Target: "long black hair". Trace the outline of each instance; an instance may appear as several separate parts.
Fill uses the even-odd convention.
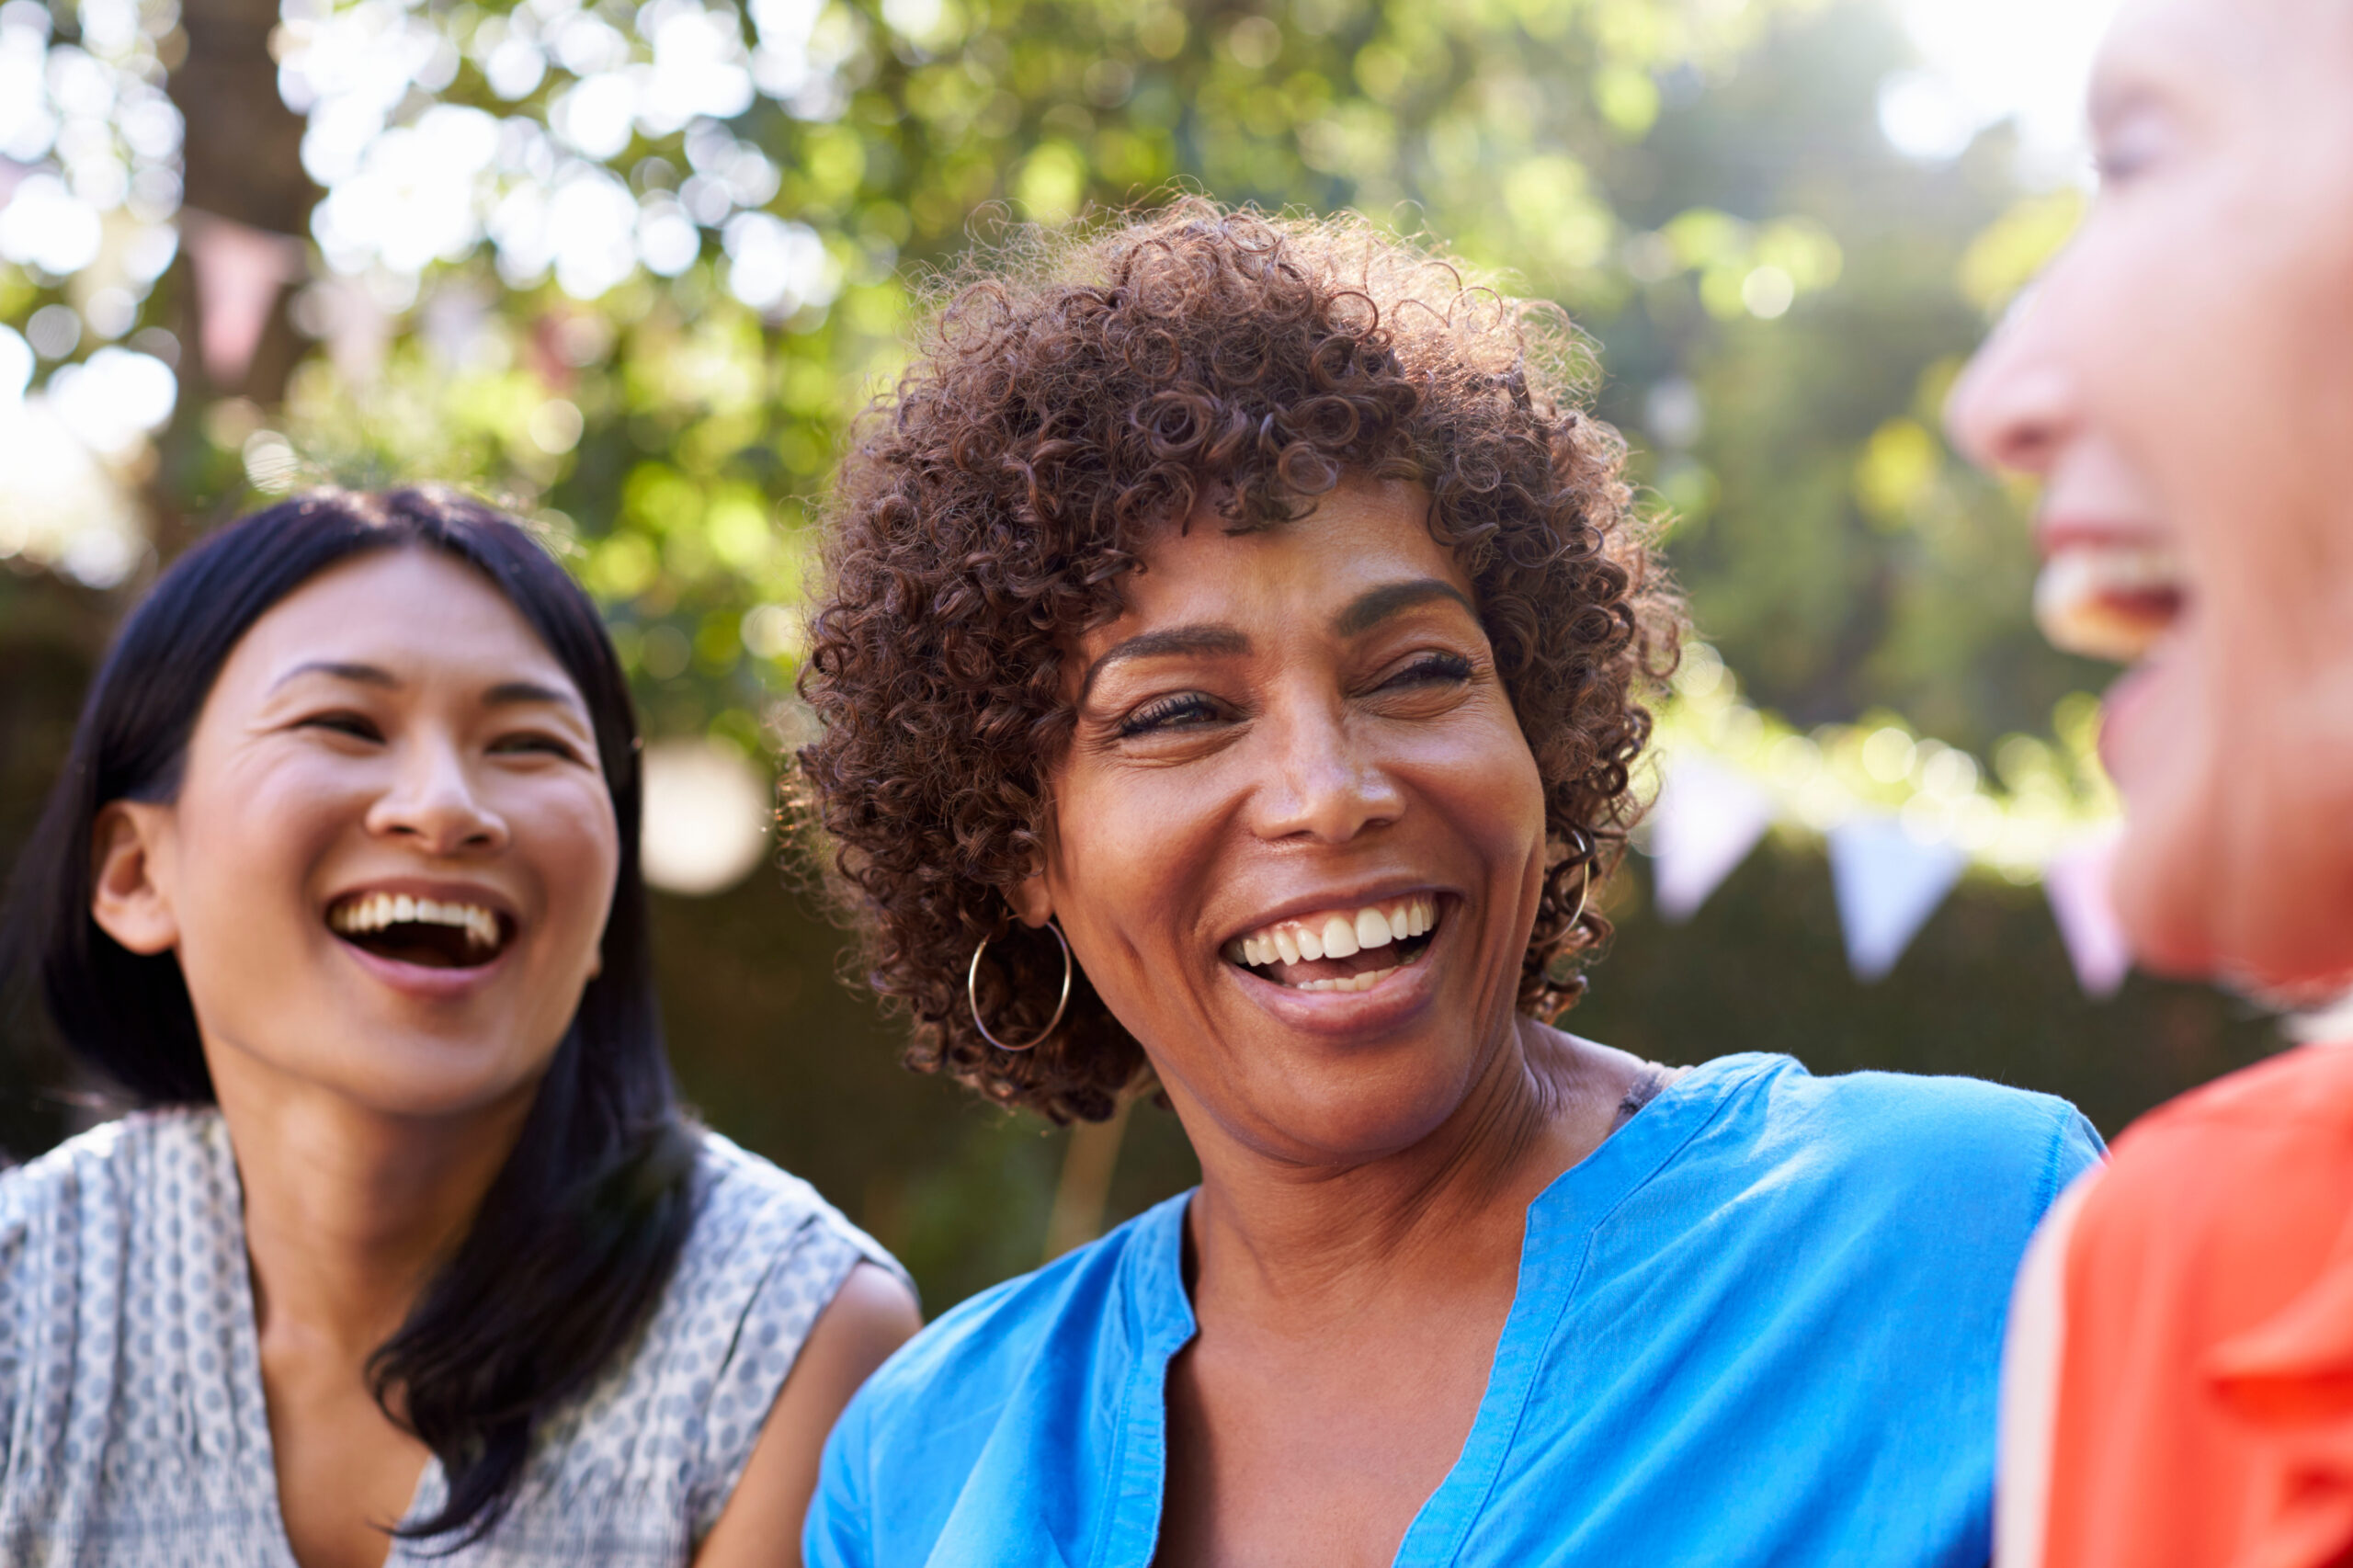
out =
[[[444,1507],[401,1533],[467,1543],[494,1528],[515,1495],[536,1418],[585,1386],[644,1321],[673,1269],[691,1223],[695,1141],[675,1100],[654,991],[645,892],[639,864],[641,795],[638,734],[625,678],[592,601],[527,531],[494,508],[450,492],[423,487],[374,494],[325,491],[286,501],[213,533],[169,568],[123,625],[88,694],[66,765],[18,867],[6,916],[6,969],[30,972],[68,1048],[143,1106],[209,1104],[215,1099],[193,1008],[176,957],[131,953],[93,920],[93,825],[107,803],[173,798],[197,717],[225,659],[258,617],[326,568],[365,553],[405,548],[436,550],[476,568],[500,589],[565,668],[586,703],[620,830],[619,874],[597,977],[588,983],[512,1152],[466,1235],[369,1367],[377,1401],[434,1451],[449,1481]]]

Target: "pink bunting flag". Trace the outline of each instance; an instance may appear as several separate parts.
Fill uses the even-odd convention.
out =
[[[188,209],[182,216],[183,233],[193,266],[199,309],[199,347],[206,376],[217,388],[240,388],[283,289],[304,277],[306,257],[302,243],[294,237],[268,233],[209,213]]]
[[[2131,965],[2131,951],[2114,905],[2109,885],[2121,836],[2121,827],[2109,827],[2089,834],[2054,853],[2043,869],[2044,889],[2079,982],[2087,995],[2103,999],[2117,993]]]

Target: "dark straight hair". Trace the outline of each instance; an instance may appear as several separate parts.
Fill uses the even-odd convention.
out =
[[[522,527],[492,507],[452,492],[418,487],[378,494],[315,492],[252,515],[206,538],[166,571],[122,627],[86,699],[68,759],[17,869],[6,920],[6,970],[32,976],[68,1048],[144,1106],[210,1104],[215,1099],[190,999],[175,956],[131,954],[93,920],[93,829],[99,810],[114,801],[169,801],[176,793],[192,731],[223,662],[260,616],[325,569],[365,553],[432,549],[477,569],[503,593],[567,671],[586,703],[620,830],[619,874],[597,977],[588,983],[512,1152],[469,1231],[369,1368],[377,1401],[434,1451],[449,1481],[444,1507],[400,1533],[467,1544],[493,1528],[514,1497],[537,1418],[588,1384],[647,1317],[675,1265],[691,1223],[695,1142],[675,1099],[654,997],[640,849],[639,739],[625,678],[592,601]]]

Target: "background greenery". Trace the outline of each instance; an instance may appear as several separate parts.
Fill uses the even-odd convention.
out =
[[[0,517],[0,865],[23,840],[109,625],[156,567],[210,525],[301,483],[436,476],[476,484],[534,518],[608,609],[652,733],[710,733],[765,761],[790,741],[807,527],[847,418],[892,368],[925,276],[982,234],[1200,188],[1226,200],[1336,208],[1432,234],[1567,305],[1600,345],[1599,411],[1627,431],[1699,624],[1754,700],[1802,727],[1883,710],[1989,763],[2102,673],[2049,652],[2027,619],[2031,570],[2022,501],[1958,465],[1938,432],[1940,396],[1990,318],[2073,222],[2075,195],[2023,187],[2005,129],[1934,165],[1897,155],[1878,129],[1879,85],[1911,62],[1905,34],[1878,0],[681,0],[441,4],[402,0],[16,0],[0,10],[0,40],[43,51],[52,130],[1,150],[0,178],[55,174],[104,224],[94,257],[51,273],[38,256],[0,261],[0,322],[76,337],[33,369],[37,388],[120,342],[176,367],[169,422],[114,459],[147,541],[127,573],[85,570]],[[1819,851],[1774,842],[1686,926],[1649,918],[1638,861],[1614,894],[1622,935],[1574,1021],[1581,1030],[1672,1062],[1751,1049],[1792,1051],[1816,1068],[1969,1072],[2070,1095],[2110,1133],[2150,1103],[2273,1048],[2269,1027],[2208,993],[2137,980],[2107,1005],[2081,998],[2038,891],[1970,880],[1886,983],[1865,989],[1847,977]],[[714,898],[658,900],[658,949],[678,1072],[713,1124],[806,1175],[911,1263],[934,1309],[1039,1258],[1068,1136],[899,1072],[892,1028],[834,976],[839,945],[775,873]],[[187,258],[153,240],[192,210],[308,239],[305,266],[239,384],[211,385],[192,349],[199,311]],[[83,1092],[20,1013],[0,1103],[0,1141],[30,1153],[74,1124]],[[1115,1221],[1192,1179],[1174,1120],[1148,1108],[1132,1119],[1109,1188]]]

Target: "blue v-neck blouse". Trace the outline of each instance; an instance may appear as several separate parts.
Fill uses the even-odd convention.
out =
[[[1457,1462],[1406,1529],[1395,1563],[1484,1568],[1565,1563],[1927,1565],[1979,1568],[1988,1560],[1998,1360],[2011,1279],[2030,1233],[2057,1193],[2102,1153],[2097,1133],[2064,1101],[1969,1080],[1865,1074],[1818,1079],[1784,1056],[1726,1056],[1684,1074],[1529,1207],[1517,1292],[1470,1435]],[[1147,1568],[1156,1549],[1167,1454],[1166,1369],[1197,1328],[1180,1271],[1186,1194],[1151,1210],[1097,1243],[962,1303],[902,1349],[853,1400],[828,1443],[803,1544],[811,1568],[963,1568],[967,1565]]]

